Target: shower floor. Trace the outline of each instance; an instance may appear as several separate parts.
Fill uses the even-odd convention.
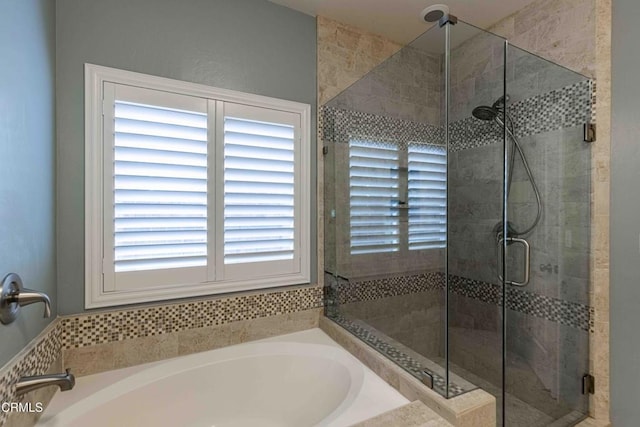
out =
[[[572,411],[557,419],[527,403],[510,393],[506,393],[506,405],[505,409],[506,415],[506,426],[511,427],[569,427],[586,418],[586,415],[576,411]],[[502,413],[499,409],[502,403],[502,396],[500,387],[452,363],[451,370],[462,376],[479,387],[491,394],[496,398],[498,426],[502,426]]]

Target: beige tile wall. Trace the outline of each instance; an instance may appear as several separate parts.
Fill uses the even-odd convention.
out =
[[[220,325],[204,327],[154,336],[140,337],[128,340],[111,342],[76,348],[64,348],[62,352],[65,365],[77,376],[83,376],[200,352],[312,328],[318,327],[318,320],[321,313],[320,307],[299,312],[276,315],[255,319],[236,321]]]
[[[377,65],[399,50],[402,46],[383,37],[318,15],[317,21],[318,55],[317,67],[318,97],[318,104],[322,105],[363,76]]]
[[[592,166],[596,172],[592,177],[592,248],[594,248],[591,265],[592,273],[592,296],[591,303],[595,309],[595,331],[591,345],[591,368],[596,378],[596,392],[590,400],[590,413],[595,419],[607,423],[610,418],[609,392],[610,388],[609,349],[609,261],[610,185],[611,110],[611,0],[596,0],[596,12],[595,73],[597,84],[596,117],[597,128],[597,138],[592,155]]]
[[[317,22],[317,98],[318,108],[327,102],[379,64],[399,50],[402,46],[383,37],[318,15]],[[317,196],[318,210],[318,281],[320,285],[324,285],[324,278],[325,264],[324,260],[325,244],[325,203],[323,145],[318,132]]]
[[[322,310],[322,290],[318,285],[290,287],[264,291],[254,291],[175,303],[150,305],[121,310],[115,310],[61,317],[62,353],[65,366],[77,375],[81,376],[165,359],[316,327]]]

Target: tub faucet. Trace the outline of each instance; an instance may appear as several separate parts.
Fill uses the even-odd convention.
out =
[[[52,385],[57,385],[61,391],[67,391],[72,389],[75,384],[75,378],[68,368],[64,374],[56,374],[35,376],[23,377],[16,383],[16,395],[20,396],[31,391],[44,387]]]

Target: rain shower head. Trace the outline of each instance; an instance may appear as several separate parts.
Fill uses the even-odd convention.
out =
[[[473,109],[472,114],[477,119],[485,121],[490,121],[495,119],[498,115],[498,111],[495,107],[487,106],[482,105],[477,107]]]
[[[421,17],[424,21],[429,22],[437,22],[445,15],[449,14],[449,6],[442,4],[435,4],[424,9],[421,13]]]

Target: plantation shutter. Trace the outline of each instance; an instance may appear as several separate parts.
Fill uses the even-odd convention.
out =
[[[110,216],[104,228],[105,283],[111,282],[111,286],[116,289],[205,281],[207,277],[207,154],[208,150],[207,101],[201,98],[106,83],[105,93],[104,130],[112,144],[105,144],[104,169],[105,212]],[[108,281],[111,270],[114,276]]]
[[[447,195],[446,178],[447,162],[446,149],[441,146],[422,144],[409,144],[408,151],[408,178],[409,222],[408,233],[409,249],[421,249],[442,248],[446,247],[446,199]]]
[[[399,198],[399,155],[397,146],[370,141],[353,139],[349,144],[349,177],[350,199],[350,250],[353,255],[360,254],[390,252],[399,251],[399,211],[397,207]]]
[[[300,155],[299,150],[300,115],[238,104],[225,103],[223,119],[223,177],[224,185],[222,211],[219,216],[222,220],[222,268],[225,278],[287,274],[300,271],[300,241],[297,212],[300,206],[300,172],[296,167]]]

